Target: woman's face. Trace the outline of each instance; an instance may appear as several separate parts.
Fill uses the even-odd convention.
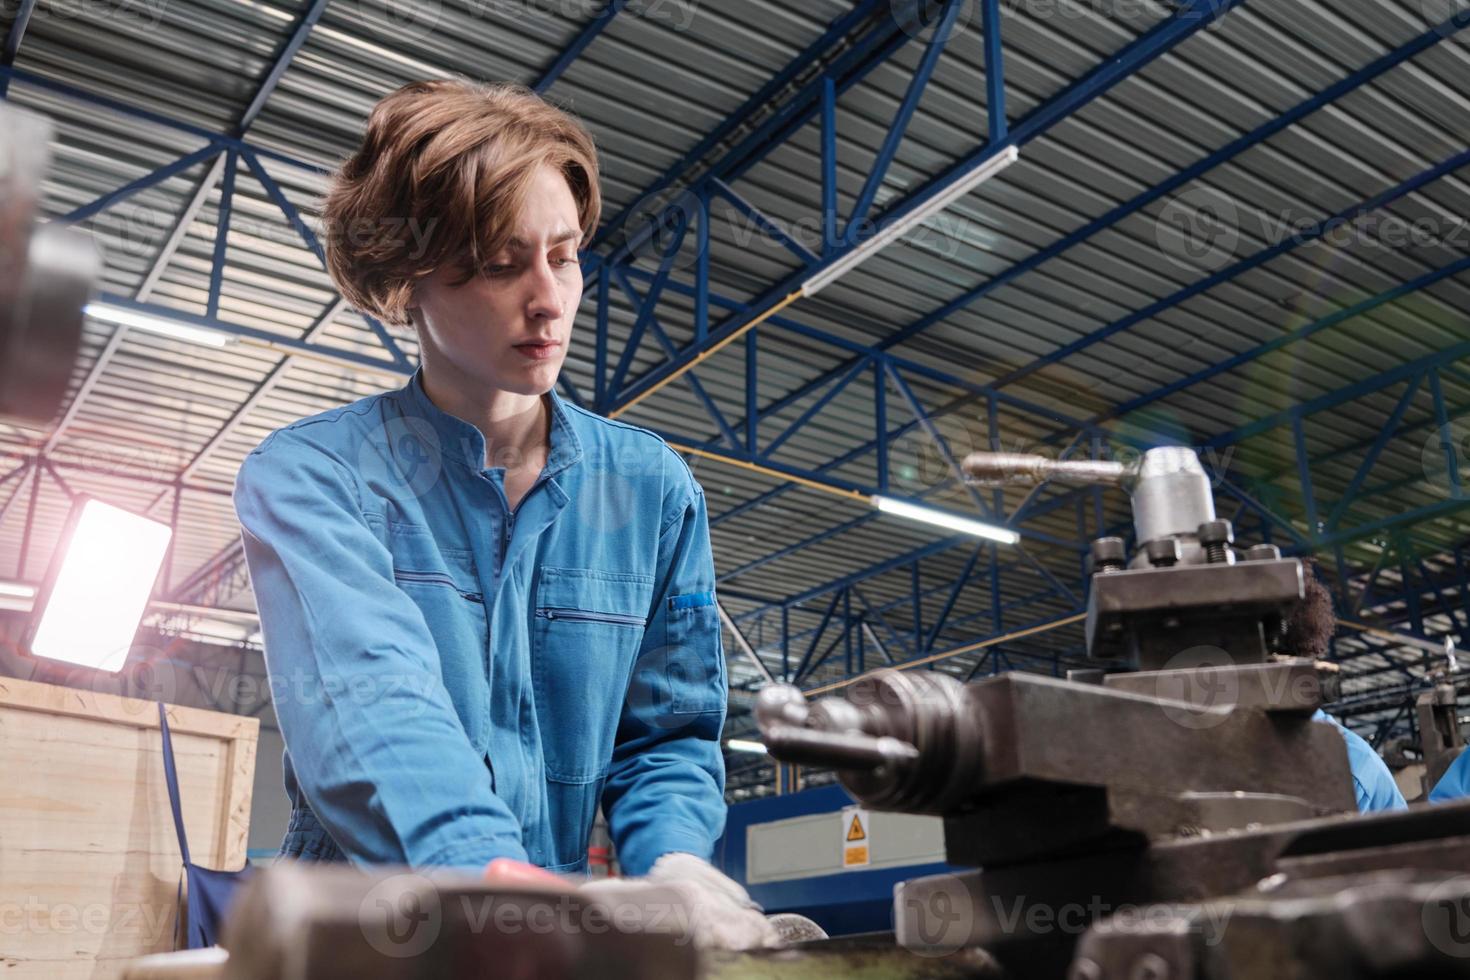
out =
[[[576,200],[560,171],[544,164],[535,175],[510,243],[501,253],[489,257],[484,272],[456,285],[463,270],[442,267],[418,283],[415,292],[415,313],[425,360],[441,372],[446,368],[472,385],[524,395],[541,395],[553,388],[566,355],[572,325],[581,298],[583,282],[576,250],[581,234]]]

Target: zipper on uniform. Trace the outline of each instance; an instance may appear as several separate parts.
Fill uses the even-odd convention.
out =
[[[593,622],[642,627],[646,625],[646,618],[635,615],[587,611],[566,607],[544,607],[538,609],[536,615],[547,620],[561,620],[583,622]]]
[[[418,583],[441,584],[455,590],[464,599],[475,602],[481,602],[483,597],[480,593],[466,591],[462,589],[447,575],[441,573],[394,569],[395,580]]]

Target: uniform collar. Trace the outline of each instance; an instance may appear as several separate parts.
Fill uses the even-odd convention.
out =
[[[421,366],[414,373],[406,385],[396,393],[406,408],[407,414],[425,420],[438,436],[445,457],[461,462],[477,473],[486,469],[484,437],[480,430],[472,424],[439,408],[424,392]],[[582,445],[560,396],[553,389],[548,394],[551,412],[550,443],[547,462],[542,474],[548,478],[554,477],[580,460],[583,452]]]

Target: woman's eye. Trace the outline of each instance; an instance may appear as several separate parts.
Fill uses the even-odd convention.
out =
[[[494,276],[503,275],[512,270],[512,266],[504,264],[491,264],[484,267],[484,273],[489,276]]]
[[[551,260],[551,264],[558,268],[564,268],[573,264],[575,264],[575,259],[563,257],[556,257]]]

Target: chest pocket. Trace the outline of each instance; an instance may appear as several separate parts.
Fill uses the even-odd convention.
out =
[[[386,537],[392,557],[395,584],[418,606],[436,646],[444,685],[459,717],[477,751],[483,753],[488,745],[488,687],[486,668],[489,624],[472,552],[443,547],[427,529],[409,525],[389,524]]]
[[[534,614],[534,684],[547,777],[567,784],[593,782],[605,775],[632,666],[643,639],[653,585],[651,576],[543,566],[538,572]]]

